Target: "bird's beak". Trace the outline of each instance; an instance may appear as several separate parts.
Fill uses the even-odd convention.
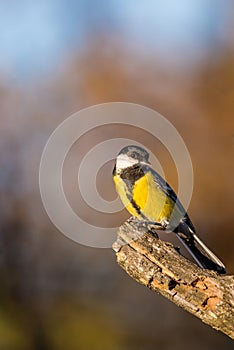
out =
[[[140,162],[140,164],[148,166],[149,166],[153,165],[149,162]]]

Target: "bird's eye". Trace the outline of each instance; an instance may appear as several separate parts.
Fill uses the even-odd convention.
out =
[[[136,154],[134,152],[131,157],[135,159],[136,158]]]

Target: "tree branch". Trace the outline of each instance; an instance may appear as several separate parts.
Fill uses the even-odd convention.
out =
[[[178,250],[172,244],[160,240],[145,226],[135,219],[131,218],[119,228],[117,240],[113,245],[113,248],[116,252],[118,264],[134,279],[152,290],[161,294],[176,304],[199,318],[205,323],[234,339],[234,275],[219,276],[216,272],[202,269],[179,254]]]

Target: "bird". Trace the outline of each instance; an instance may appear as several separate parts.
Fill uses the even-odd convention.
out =
[[[194,227],[186,211],[174,191],[164,178],[153,169],[149,159],[149,154],[144,148],[134,145],[124,146],[118,154],[115,160],[115,165],[113,171],[113,180],[118,194],[125,207],[131,215],[146,223],[153,224],[158,229],[167,232],[174,232],[197,263],[202,268],[215,271],[219,274],[225,274],[226,270],[224,265],[220,260],[206,245],[198,236]]]

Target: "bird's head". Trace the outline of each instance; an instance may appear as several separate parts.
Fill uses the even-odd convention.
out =
[[[138,146],[132,145],[124,147],[117,156],[116,161],[116,168],[117,172],[118,172],[129,167],[139,164],[140,165],[150,165],[149,158],[149,153],[144,149]]]

